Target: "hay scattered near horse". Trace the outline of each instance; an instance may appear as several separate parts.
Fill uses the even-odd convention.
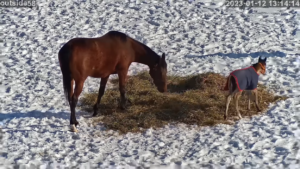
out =
[[[121,133],[134,132],[138,132],[151,127],[158,128],[163,126],[168,123],[184,123],[189,125],[208,126],[212,126],[218,124],[231,124],[224,120],[225,102],[227,91],[220,90],[224,85],[226,81],[226,77],[216,73],[207,73],[184,77],[176,76],[169,76],[168,79],[169,80],[168,89],[170,93],[166,94],[159,93],[155,87],[151,82],[151,78],[147,72],[142,72],[134,76],[129,76],[126,88],[127,93],[127,97],[131,102],[125,112],[117,108],[119,104],[119,98],[118,79],[112,79],[111,81],[114,87],[106,90],[101,102],[99,110],[100,117],[93,117],[93,123],[103,123],[109,129],[117,130]],[[269,104],[281,100],[287,99],[287,97],[281,96],[276,96],[269,92],[265,86],[259,84],[258,88],[259,94],[259,104],[263,112],[267,109]],[[80,108],[93,114],[93,106],[97,99],[98,92],[84,94],[80,100],[81,104]],[[254,102],[251,102],[251,110],[247,111],[247,96],[243,95],[239,101],[240,109],[242,116],[252,116],[257,114]],[[229,105],[229,119],[234,120],[233,116],[236,116],[236,111],[234,107],[234,102]]]

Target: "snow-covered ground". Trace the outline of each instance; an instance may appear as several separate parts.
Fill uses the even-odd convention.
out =
[[[300,55],[300,45],[296,32],[300,18],[293,9],[255,9],[242,11],[234,8],[224,9],[220,1],[197,0],[193,2],[174,0],[167,4],[166,1],[118,0],[97,1],[45,0],[38,3],[38,9],[20,8],[0,8],[4,44],[1,44],[0,65],[0,124],[4,133],[0,150],[0,166],[11,166],[17,164],[33,165],[42,167],[59,165],[60,168],[67,167],[130,168],[140,167],[161,168],[190,168],[232,166],[246,168],[300,168],[300,78],[299,67],[296,62]],[[213,127],[201,127],[180,125],[176,126],[170,125],[158,130],[148,130],[144,133],[138,134],[129,133],[121,136],[112,131],[105,131],[103,126],[91,126],[88,118],[83,118],[84,112],[77,113],[80,124],[78,133],[69,132],[69,109],[63,96],[62,78],[57,57],[58,50],[68,40],[75,37],[98,37],[111,30],[121,31],[146,44],[159,54],[166,52],[169,73],[183,75],[212,71],[226,75],[232,70],[248,66],[258,60],[258,56],[267,56],[267,75],[260,77],[260,82],[266,85],[277,94],[290,96],[289,99],[270,106],[270,110],[266,113],[249,119],[245,118],[232,126],[224,125]],[[98,90],[100,80],[89,78],[85,83],[84,92]],[[132,63],[130,75],[148,67]]]

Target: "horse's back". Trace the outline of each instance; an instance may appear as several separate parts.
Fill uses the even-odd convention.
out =
[[[130,38],[124,33],[116,31],[109,31],[109,32],[100,37],[94,38],[78,37],[70,39],[63,47],[68,46],[69,46],[71,50],[77,50],[75,49],[79,48],[82,50],[89,50],[89,51],[101,48],[101,50],[105,50],[104,49],[113,51],[117,51],[122,50],[131,49]]]
[[[91,48],[95,47],[109,49],[113,48],[114,51],[124,48],[124,46],[128,47],[129,42],[128,39],[129,39],[127,35],[121,32],[115,31],[111,31],[100,37],[94,38],[77,37],[69,40],[65,45],[69,45],[72,49],[77,48],[79,48],[91,50]]]
[[[110,31],[103,36],[102,37],[114,38],[119,39],[123,42],[126,42],[128,40],[128,36],[124,33],[116,31]]]
[[[252,67],[247,67],[249,68],[240,69],[232,72],[231,75],[235,76],[236,82],[240,90],[252,90],[256,88],[258,81],[258,75],[254,68]]]
[[[119,67],[129,67],[130,63],[132,62],[133,50],[129,40],[126,34],[119,32],[115,31],[111,31],[100,37],[96,38],[74,38],[68,41],[64,46],[68,46],[71,51],[72,55],[69,59],[71,69],[79,74],[83,74],[87,76],[96,77],[102,77],[106,76],[110,74],[116,73]]]

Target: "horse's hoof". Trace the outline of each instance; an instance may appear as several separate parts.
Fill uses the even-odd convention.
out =
[[[77,128],[76,128],[75,124],[73,124],[70,126],[70,130],[73,132],[78,132]]]
[[[98,111],[94,111],[93,115],[92,116],[94,117],[98,115]]]
[[[227,120],[227,116],[225,114],[224,116],[224,120]]]
[[[121,106],[121,110],[125,111],[127,108],[125,106]]]
[[[127,100],[127,104],[128,102],[131,106],[132,102],[131,99],[128,98]]]
[[[127,104],[126,103],[124,104],[119,104],[119,108],[122,110],[126,110],[127,108]]]
[[[93,108],[94,111],[93,116],[96,116],[98,111],[98,107],[95,105]]]

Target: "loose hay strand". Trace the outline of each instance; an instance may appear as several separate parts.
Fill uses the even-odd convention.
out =
[[[227,91],[220,90],[225,84],[227,78],[215,73],[207,73],[184,77],[178,76],[168,76],[169,83],[168,86],[169,94],[165,95],[158,92],[151,82],[151,78],[147,72],[142,72],[136,75],[128,77],[128,81],[126,85],[127,96],[130,100],[131,104],[125,112],[118,108],[120,94],[118,87],[118,79],[112,79],[111,83],[115,86],[111,89],[107,89],[101,101],[100,105],[99,112],[103,117],[99,118],[93,117],[93,124],[103,123],[109,129],[117,130],[121,133],[134,132],[138,132],[142,129],[163,127],[166,123],[184,123],[189,125],[210,126],[218,124],[228,124],[228,121],[224,121],[223,116],[225,109],[225,102]],[[269,92],[265,86],[259,84],[258,88],[259,100],[259,104],[262,110],[266,110],[269,104],[281,100],[286,100],[288,97],[280,96],[276,96]],[[81,104],[80,108],[85,111],[92,113],[94,105],[97,99],[98,92],[86,93],[80,100]],[[241,113],[243,117],[248,116],[252,116],[257,114],[253,100],[251,103],[251,110],[247,111],[247,96],[242,96],[239,102]],[[236,111],[232,102],[229,107],[229,117],[236,116]]]

